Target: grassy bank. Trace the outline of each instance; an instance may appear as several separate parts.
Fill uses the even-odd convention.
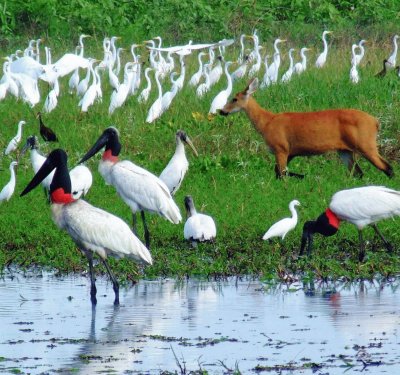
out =
[[[189,172],[175,198],[183,213],[183,197],[188,194],[192,195],[198,210],[211,214],[217,223],[217,240],[215,244],[201,245],[194,251],[183,241],[183,224],[173,225],[156,216],[149,216],[154,265],[143,270],[146,277],[167,276],[220,276],[251,274],[266,279],[277,276],[283,279],[289,274],[301,272],[322,277],[370,278],[376,274],[393,275],[400,270],[397,252],[387,255],[371,229],[365,228],[365,237],[368,241],[366,261],[361,264],[357,261],[358,237],[355,227],[344,223],[335,237],[324,239],[316,235],[313,259],[297,259],[303,222],[318,216],[327,206],[333,193],[344,188],[368,185],[383,185],[400,190],[398,161],[399,153],[399,78],[392,72],[382,80],[373,77],[381,69],[381,61],[391,50],[391,34],[373,36],[372,32],[365,59],[360,69],[361,83],[352,85],[349,79],[351,43],[364,35],[335,34],[326,67],[320,71],[313,67],[317,51],[322,48],[319,36],[300,41],[287,29],[283,36],[289,39],[289,46],[310,46],[315,48],[310,55],[309,69],[286,85],[278,85],[256,92],[255,99],[273,112],[290,111],[306,111],[330,108],[356,108],[367,111],[380,119],[381,127],[379,138],[382,154],[393,165],[396,176],[390,180],[362,158],[359,162],[366,176],[360,180],[350,176],[335,154],[295,159],[290,164],[290,171],[307,174],[304,180],[290,179],[276,180],[273,170],[274,160],[244,114],[211,118],[207,116],[212,99],[226,84],[225,77],[200,101],[192,88],[185,86],[166,113],[154,124],[145,124],[146,112],[156,96],[154,90],[148,104],[140,106],[134,96],[110,117],[108,111],[110,93],[107,74],[103,74],[103,103],[92,106],[86,116],[79,113],[78,99],[68,94],[68,78],[62,79],[58,108],[44,117],[45,123],[57,132],[60,139],[59,146],[67,150],[70,166],[74,166],[106,127],[112,124],[120,130],[122,145],[121,159],[128,159],[158,175],[174,152],[174,134],[179,129],[185,129],[199,152],[199,158],[187,151],[190,162]],[[16,192],[12,199],[0,206],[0,270],[11,264],[26,267],[36,265],[66,272],[86,270],[86,261],[66,233],[60,231],[51,221],[50,209],[40,188],[23,198],[18,196],[33,176],[29,158],[25,156],[18,167]],[[20,119],[26,120],[23,143],[30,134],[40,134],[35,112],[42,107],[48,88],[41,82],[42,101],[33,111],[21,102],[8,97],[0,103],[0,149],[4,149],[16,132],[16,125]],[[87,163],[94,176],[93,186],[86,198],[89,202],[121,217],[130,224],[131,212],[110,186],[106,186],[97,171],[98,158]],[[282,241],[262,242],[261,237],[270,225],[289,214],[288,205],[292,199],[298,199],[302,205],[299,209],[299,225]],[[396,248],[400,240],[399,219],[382,221],[379,226]],[[137,279],[137,270],[132,261],[111,262],[122,278]],[[9,180],[8,164],[14,156],[0,158],[0,187]],[[102,57],[99,40],[90,40],[87,55]],[[55,41],[54,57],[71,49],[68,42]],[[187,59],[188,78],[197,68],[196,56]],[[282,74],[286,69],[288,62],[286,45],[283,50]],[[234,83],[234,91],[244,89],[246,79]],[[40,138],[42,153],[47,153],[55,146],[44,144]],[[227,59],[237,57],[238,46],[227,52]],[[271,52],[273,39],[261,43]],[[132,40],[123,42],[127,47]],[[166,82],[164,90],[170,89]]]

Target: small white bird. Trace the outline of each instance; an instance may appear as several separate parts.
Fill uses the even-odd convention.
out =
[[[190,139],[184,131],[178,130],[176,134],[176,150],[173,156],[165,168],[162,172],[159,177],[167,186],[172,196],[174,195],[179,188],[188,169],[189,163],[186,156],[185,151],[184,143],[188,144],[191,148],[196,156],[198,156],[197,151]]]
[[[20,141],[21,141],[22,133],[22,128],[23,126],[26,122],[22,120],[18,124],[18,130],[16,136],[13,138],[12,138],[7,147],[5,150],[4,154],[7,155],[16,150]]]
[[[304,72],[306,70],[307,66],[307,57],[305,54],[305,52],[310,51],[310,48],[303,47],[300,51],[301,59],[302,57],[301,62],[299,62],[294,65],[294,69],[293,69],[295,73],[300,74]]]
[[[15,161],[12,161],[9,167],[11,175],[10,181],[4,186],[0,193],[0,202],[4,201],[4,200],[8,201],[10,199],[14,192],[16,183],[16,179],[14,167],[19,164]]]
[[[191,196],[187,196],[184,198],[184,202],[188,218],[184,226],[184,238],[189,241],[191,241],[193,246],[196,246],[197,242],[213,241],[216,236],[216,226],[214,221],[211,216],[199,213],[196,211],[193,200]]]
[[[328,209],[323,213],[314,221],[308,221],[304,224],[301,244],[300,255],[302,255],[308,242],[308,255],[311,255],[313,238],[314,233],[319,233],[325,236],[331,236],[337,233],[341,221],[346,221],[355,225],[359,232],[359,260],[362,261],[365,254],[365,249],[362,236],[362,230],[366,225],[371,225],[382,240],[388,251],[392,251],[392,246],[383,236],[378,229],[375,223],[384,219],[400,215],[400,192],[383,186],[367,186],[339,191],[333,195]]]
[[[289,231],[293,230],[297,224],[298,220],[298,216],[295,207],[300,205],[300,202],[297,200],[292,200],[289,205],[289,209],[292,214],[292,218],[285,218],[279,221],[272,225],[269,229],[264,235],[262,239],[266,240],[273,237],[281,237],[283,240]]]
[[[352,83],[357,84],[359,81],[359,74],[357,69],[357,65],[353,64],[350,71],[350,79]]]
[[[213,100],[210,108],[209,113],[214,114],[215,114],[221,109],[225,106],[232,91],[232,79],[230,74],[228,70],[232,62],[228,61],[226,61],[224,69],[227,80],[227,87],[216,95]]]
[[[393,38],[393,50],[389,58],[388,59],[387,58],[389,67],[393,68],[396,66],[396,62],[398,49],[397,39],[399,38],[399,35],[395,35]]]

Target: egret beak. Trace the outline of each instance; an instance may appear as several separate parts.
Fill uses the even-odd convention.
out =
[[[79,164],[81,164],[89,159],[93,156],[104,147],[107,143],[109,139],[108,134],[107,135],[104,131],[103,133],[92,147],[84,156],[78,163]]]
[[[196,157],[198,157],[198,153],[195,147],[192,142],[188,136],[186,136],[185,139],[185,141],[189,146],[192,150]]]
[[[21,197],[27,194],[42,182],[57,166],[55,158],[55,153],[61,151],[60,149],[56,149],[50,153],[48,157],[42,165],[41,167],[30,182],[23,191],[20,195],[20,197]],[[64,151],[63,151],[65,156],[66,158],[66,155]]]

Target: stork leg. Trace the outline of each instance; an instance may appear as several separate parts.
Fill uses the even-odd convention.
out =
[[[146,246],[149,250],[150,248],[150,234],[147,225],[145,217],[145,214],[143,210],[141,212],[141,216],[143,224],[144,230],[145,240]]]
[[[91,283],[91,292],[90,290],[91,297],[91,301],[93,305],[96,305],[97,303],[96,295],[97,291],[95,283],[95,279],[93,267],[93,257],[92,253],[88,253],[87,255],[89,266],[90,277]]]
[[[137,236],[137,225],[136,214],[134,211],[132,214],[132,229],[133,233]]]
[[[363,239],[362,232],[363,231],[359,230],[359,260],[361,263],[364,259],[365,255],[365,248]]]
[[[115,295],[114,305],[119,305],[119,284],[112,272],[106,260],[107,259],[102,259],[102,261],[108,273],[113,284],[113,288]]]
[[[371,224],[371,225],[375,231],[377,233],[384,243],[385,246],[388,251],[391,252],[393,251],[393,246],[387,241],[383,235],[378,229],[376,224]]]

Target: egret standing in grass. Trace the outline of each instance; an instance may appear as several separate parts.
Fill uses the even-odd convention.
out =
[[[396,62],[398,49],[398,45],[397,40],[399,37],[399,35],[395,35],[393,38],[393,50],[391,54],[387,60],[388,60],[388,65],[390,68],[394,68],[396,66]]]
[[[5,150],[4,153],[6,155],[10,154],[10,153],[15,151],[17,149],[18,145],[21,140],[22,134],[22,128],[26,123],[25,121],[21,120],[18,124],[18,128],[16,136],[12,138]]]
[[[232,78],[228,70],[232,62],[229,61],[225,63],[224,71],[227,78],[227,87],[216,95],[216,96],[213,100],[210,108],[209,113],[214,114],[216,114],[219,110],[223,108],[227,102],[228,99],[231,94],[232,90]]]
[[[384,237],[378,229],[376,225],[378,221],[400,215],[400,192],[383,186],[368,186],[344,190],[339,191],[333,195],[328,208],[314,221],[308,221],[304,224],[301,244],[300,255],[302,255],[308,243],[307,251],[310,256],[313,244],[313,235],[318,232],[324,236],[331,236],[337,233],[341,221],[346,221],[352,223],[357,227],[359,234],[359,261],[364,260],[365,248],[361,230],[368,225],[371,225],[383,242],[388,251],[392,251],[392,246]]]
[[[184,226],[184,238],[189,241],[191,241],[193,246],[197,246],[197,242],[213,241],[216,236],[216,226],[214,221],[212,217],[201,213],[197,213],[194,204],[192,196],[185,196],[184,202],[188,218]]]
[[[327,59],[328,51],[328,44],[326,38],[326,36],[329,34],[333,32],[326,30],[325,30],[322,35],[323,44],[324,48],[323,51],[318,57],[316,61],[315,66],[318,68],[322,68],[325,64]]]
[[[292,218],[285,218],[279,221],[272,225],[264,235],[262,239],[265,240],[269,239],[273,237],[279,237],[283,240],[289,231],[293,230],[297,224],[298,220],[298,216],[295,207],[300,205],[300,202],[297,200],[292,200],[289,205],[289,209],[292,214]]]
[[[131,209],[133,216],[133,229],[136,234],[136,212],[140,210],[144,228],[146,245],[150,248],[150,235],[145,218],[145,211],[156,213],[163,217],[172,223],[177,224],[182,220],[180,212],[171,195],[168,188],[163,181],[151,173],[127,160],[119,161],[118,157],[121,149],[121,145],[119,141],[119,133],[117,129],[113,127],[108,127],[102,134],[93,146],[84,156],[79,163],[86,161],[93,156],[104,147],[106,147],[99,165],[99,171],[105,180],[107,184],[114,186],[118,193],[124,201]]]
[[[12,161],[9,167],[11,176],[10,180],[3,188],[0,193],[0,202],[4,201],[4,200],[8,201],[10,199],[14,192],[16,183],[16,176],[14,168],[19,164],[15,161]]]
[[[197,151],[190,139],[184,131],[178,130],[176,134],[176,148],[175,152],[173,156],[165,168],[162,172],[159,177],[167,186],[172,196],[174,195],[179,188],[188,169],[189,163],[186,156],[185,151],[184,143],[188,144],[191,148],[196,156],[198,156]]]
[[[119,285],[106,260],[108,256],[123,257],[128,257],[141,264],[152,265],[152,258],[150,252],[132,232],[127,224],[119,218],[107,212],[93,206],[83,200],[77,200],[72,197],[71,183],[67,166],[67,155],[64,150],[56,149],[50,153],[43,165],[20,195],[24,196],[33,189],[55,169],[54,176],[50,187],[51,205],[53,220],[60,229],[64,229],[71,237],[80,250],[85,254],[88,260],[91,282],[91,298],[92,304],[97,304],[95,280],[93,269],[93,257],[96,253],[103,263],[112,281],[115,295],[114,305],[119,305]]]

